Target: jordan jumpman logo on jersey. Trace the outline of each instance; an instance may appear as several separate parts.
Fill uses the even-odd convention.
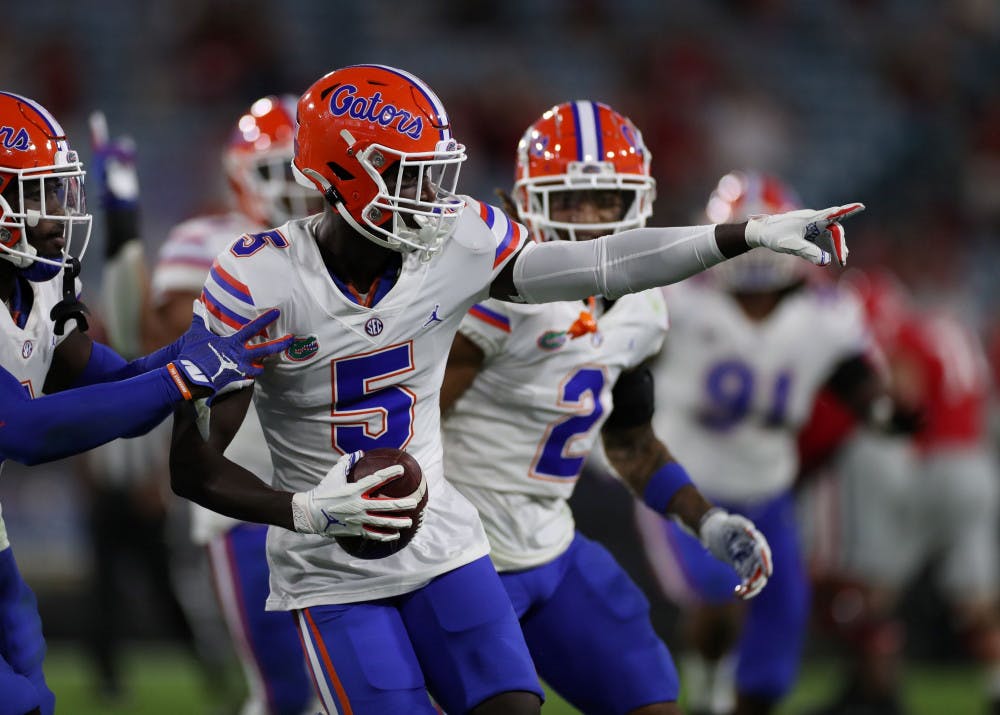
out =
[[[436,304],[429,318],[422,327],[426,327],[436,322],[443,322],[441,318],[438,317],[439,304]]]

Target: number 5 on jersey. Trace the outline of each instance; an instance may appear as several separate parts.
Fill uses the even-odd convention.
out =
[[[407,388],[387,383],[400,381],[401,376],[414,371],[412,340],[402,344],[330,361],[333,399],[331,408],[332,428],[332,446],[342,453],[386,447],[404,449],[412,438],[416,395]]]

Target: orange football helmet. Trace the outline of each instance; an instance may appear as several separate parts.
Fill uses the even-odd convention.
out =
[[[293,173],[300,184],[320,190],[338,213],[360,233],[377,244],[402,252],[417,251],[425,259],[440,249],[444,240],[452,233],[465,203],[455,192],[461,163],[466,160],[465,147],[454,140],[446,111],[440,100],[426,84],[408,72],[381,65],[355,65],[331,72],[313,84],[299,100]]]
[[[803,208],[801,201],[792,189],[775,177],[755,171],[732,171],[721,178],[710,196],[705,212],[710,223],[740,223],[755,215],[780,213]],[[783,290],[805,279],[811,269],[811,264],[791,254],[778,253],[767,249],[758,248],[714,266],[711,273],[731,291],[750,293]]]
[[[296,96],[265,96],[252,104],[248,111],[240,118],[224,153],[223,163],[227,178],[241,212],[259,224],[271,226],[281,225],[290,219],[303,217],[323,210],[321,200],[311,189],[299,185],[292,176],[291,167],[294,145]]]
[[[70,262],[70,247],[73,239],[80,238],[82,243],[76,258],[82,258],[88,244],[91,230],[91,217],[86,211],[83,183],[85,172],[76,152],[71,150],[62,127],[46,109],[33,100],[8,92],[0,92],[0,257],[23,269],[35,265],[29,277],[35,280],[48,280]],[[28,228],[36,227],[41,220],[63,223],[65,244],[59,256],[40,256],[28,240]],[[30,203],[37,203],[38,208],[27,208],[26,197]]]
[[[732,171],[721,178],[710,197],[705,210],[710,223],[737,223],[745,221],[752,215],[767,215],[785,212],[802,208],[802,202],[792,189],[774,176],[754,171]]]
[[[642,226],[652,213],[652,205],[655,198],[655,181],[650,174],[651,156],[639,131],[631,121],[605,104],[591,101],[574,101],[553,106],[527,129],[519,143],[513,196],[520,220],[531,228],[537,240],[557,240],[560,232],[575,241],[577,231],[611,233]],[[626,209],[621,220],[604,223],[580,223],[558,222],[552,218],[550,207],[552,193],[581,190],[615,190],[632,195],[625,202]]]

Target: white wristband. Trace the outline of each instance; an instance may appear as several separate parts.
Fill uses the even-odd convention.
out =
[[[308,507],[305,503],[309,496],[305,492],[293,493],[291,504],[293,523],[295,530],[300,533],[317,533],[309,517]]]

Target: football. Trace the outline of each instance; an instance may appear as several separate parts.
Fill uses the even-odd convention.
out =
[[[392,448],[377,448],[367,451],[347,475],[348,482],[354,482],[383,468],[398,464],[403,466],[403,473],[372,493],[373,496],[392,497],[396,498],[408,496],[417,490],[423,480],[422,471],[417,461],[405,451]],[[343,549],[353,556],[364,559],[379,559],[392,555],[406,546],[412,539],[421,525],[423,511],[427,503],[427,490],[414,509],[398,513],[408,516],[412,519],[412,525],[408,528],[400,530],[400,539],[389,542],[381,542],[358,536],[339,536],[335,539]]]

